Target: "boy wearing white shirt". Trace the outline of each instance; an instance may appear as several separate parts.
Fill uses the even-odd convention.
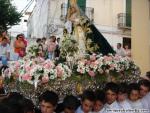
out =
[[[136,83],[131,83],[129,86],[130,89],[129,90],[128,96],[130,105],[131,105],[132,109],[136,110],[135,111],[135,112],[136,113],[136,111],[139,112],[142,108],[143,110],[143,106],[141,102],[140,97],[139,85]]]
[[[118,113],[121,108],[117,102],[118,87],[118,85],[112,82],[109,82],[111,83],[106,84],[105,91],[106,100],[106,104],[104,105],[104,109],[105,109],[103,113]]]
[[[119,85],[118,98],[117,97],[118,103],[121,107],[121,109],[126,111],[126,113],[132,113],[128,111],[132,110],[132,108],[127,99],[127,95],[128,97],[127,92],[127,84],[125,83],[120,83]]]
[[[146,111],[146,113],[150,113],[150,91],[148,94],[141,99],[141,104],[142,102],[143,107]]]
[[[83,92],[81,99],[81,107],[80,105],[76,111],[76,113],[91,113],[93,106],[94,106],[95,98],[94,92],[90,90],[87,90]]]
[[[105,94],[104,91],[98,90],[96,91],[95,92],[95,97],[96,97],[94,106],[93,111],[93,113],[103,113],[104,111],[105,98]]]
[[[150,90],[150,82],[148,80],[144,79],[139,81],[140,93],[140,98],[141,98],[147,95],[147,94]]]

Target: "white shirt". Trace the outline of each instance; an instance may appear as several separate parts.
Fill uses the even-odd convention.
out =
[[[117,48],[116,52],[118,55],[124,57],[125,55],[125,50],[122,48],[118,49]]]
[[[10,47],[8,43],[6,46],[3,46],[1,43],[0,45],[0,57],[5,56],[6,56],[7,53],[10,53]]]
[[[142,103],[140,99],[136,100],[138,101],[130,101],[129,99],[129,102],[133,110],[139,110],[140,111],[136,111],[138,112],[134,111],[134,113],[140,113],[141,112],[140,109],[141,110],[144,109]]]
[[[128,110],[132,110],[132,108],[130,104],[127,100],[122,101],[124,102],[118,102],[118,103],[121,107],[121,109],[126,110],[126,113],[134,113]]]
[[[121,107],[123,109],[131,109],[132,108],[128,101],[126,100],[122,101],[124,102],[118,102],[118,103]]]
[[[96,112],[93,111],[92,113],[103,113],[105,109],[103,107],[100,111]]]
[[[120,110],[121,108],[117,102],[117,101],[114,102],[112,104],[107,104],[107,103],[104,105],[104,108],[105,109],[103,113],[118,113],[119,111],[117,111],[117,110]],[[116,111],[115,111],[116,110]]]
[[[148,110],[149,111],[145,113],[150,113],[150,91],[148,94],[141,99],[141,103],[142,103],[144,109]]]
[[[79,106],[75,113],[84,113],[84,112],[81,108],[81,106]],[[90,112],[88,113],[93,113],[91,112]]]
[[[138,101],[129,101],[130,104],[133,109],[142,109],[143,107],[142,103],[140,99],[136,100]]]

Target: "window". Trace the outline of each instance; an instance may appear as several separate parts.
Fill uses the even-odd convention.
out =
[[[126,25],[127,27],[131,27],[131,0],[126,0]]]
[[[83,11],[85,12],[86,4],[86,0],[77,0],[78,5],[82,10]]]
[[[79,9],[80,7],[82,11],[85,12],[86,4],[86,0],[77,0],[77,5],[78,3]],[[71,0],[68,0],[68,4],[70,1]],[[69,7],[69,4],[68,5]]]

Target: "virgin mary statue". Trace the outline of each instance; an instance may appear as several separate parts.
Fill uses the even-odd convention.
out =
[[[106,55],[110,53],[115,53],[111,46],[110,45],[100,32],[98,30],[95,26],[96,25],[92,24],[88,18],[78,6],[77,4],[77,0],[70,0],[69,2],[69,6],[67,16],[67,21],[65,25],[67,30],[77,42],[78,44],[78,50],[79,48],[78,55],[81,56],[82,56],[86,54],[90,54],[95,53],[99,54],[100,53],[104,55]]]

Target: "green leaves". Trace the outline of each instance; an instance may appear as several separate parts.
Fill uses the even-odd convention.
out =
[[[68,53],[69,56],[73,56],[78,50],[78,45],[76,40],[75,40],[71,37],[65,37],[67,38],[63,40],[61,50],[61,56],[66,57]]]
[[[11,26],[16,25],[21,21],[21,17],[22,17],[21,13],[17,12],[17,11],[16,7],[11,4],[11,0],[0,0],[0,26],[4,29],[6,30],[10,28]]]

